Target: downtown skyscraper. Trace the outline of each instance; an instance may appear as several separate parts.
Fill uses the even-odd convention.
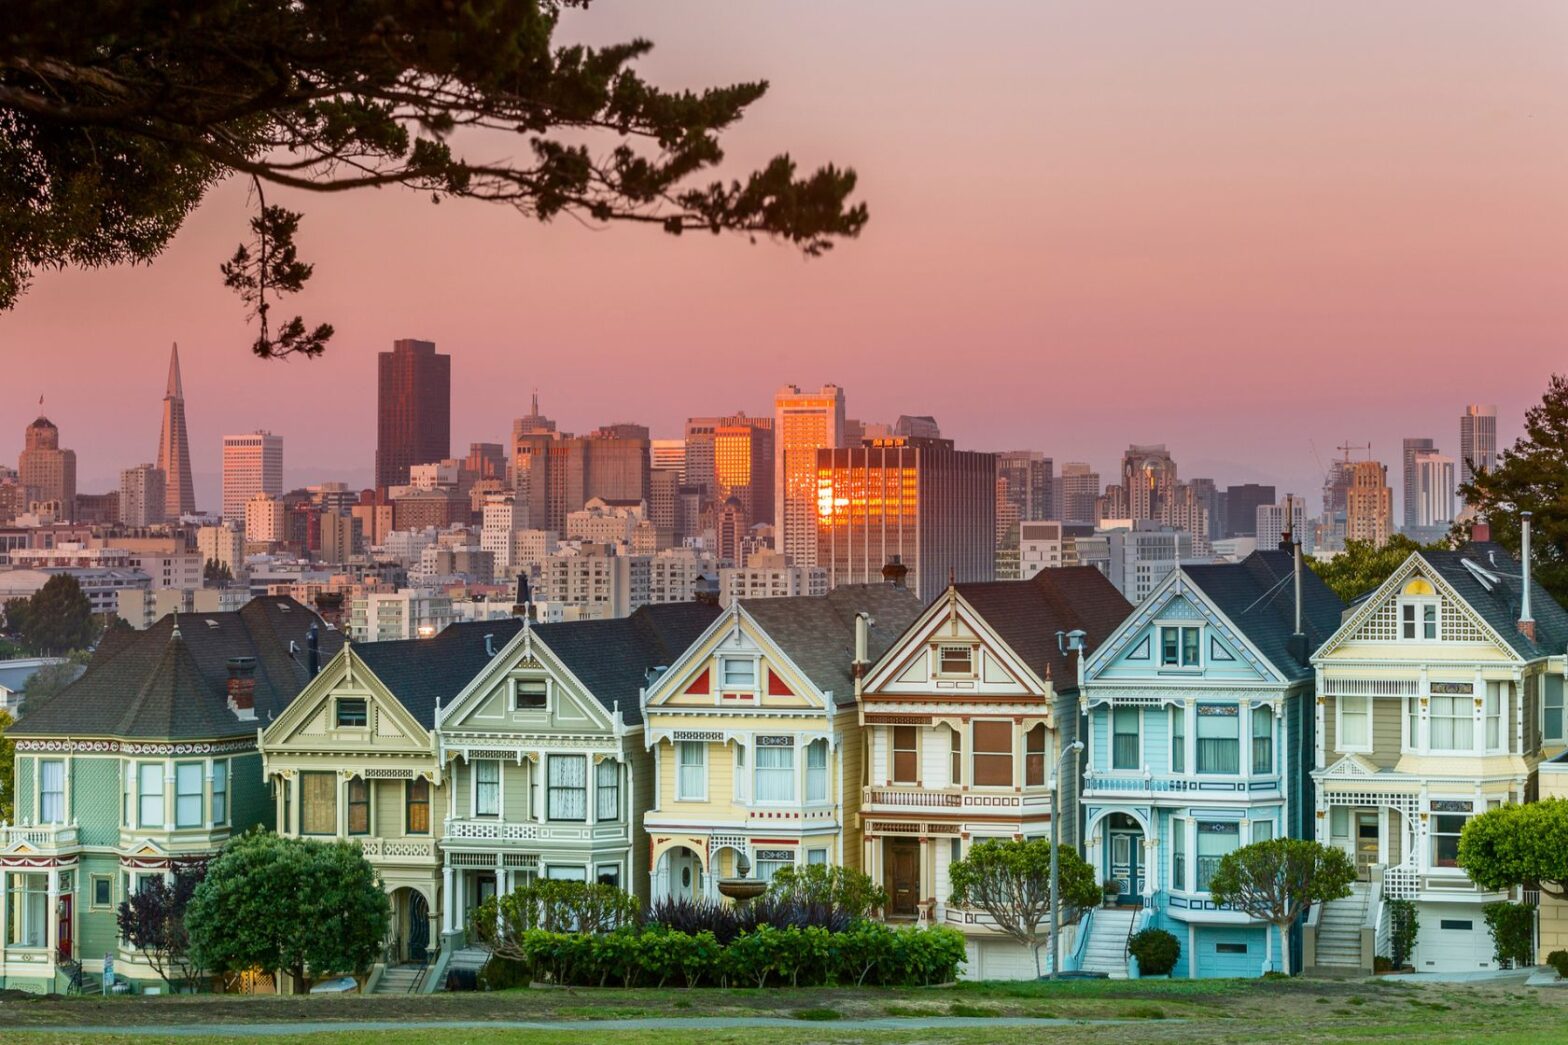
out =
[[[1489,471],[1497,466],[1497,407],[1490,404],[1468,404],[1460,418],[1459,449],[1460,484],[1472,482],[1476,471]]]
[[[246,524],[247,502],[257,493],[279,498],[283,491],[283,438],[264,431],[241,434],[224,436],[222,451],[222,515],[225,522],[236,525]]]
[[[796,385],[785,386],[776,394],[773,432],[775,457],[774,482],[775,548],[784,552],[792,565],[804,566],[817,564],[818,451],[843,445],[845,422],[844,389],[829,383],[816,392],[804,392]],[[994,497],[994,474],[987,484],[986,497]]]
[[[165,396],[163,402],[162,422],[155,467],[163,472],[164,503],[158,517],[177,522],[183,515],[195,514],[196,508],[177,343],[172,346]]]
[[[382,494],[388,487],[408,484],[411,466],[437,462],[450,457],[451,356],[436,353],[434,342],[412,339],[395,340],[392,351],[378,354],[377,447],[375,461],[375,488]]]

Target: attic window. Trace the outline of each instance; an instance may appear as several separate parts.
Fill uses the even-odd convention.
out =
[[[967,645],[943,645],[938,648],[938,673],[945,676],[961,676],[968,677],[973,675],[974,652],[972,647]]]
[[[1405,641],[1436,641],[1439,636],[1439,624],[1440,604],[1435,587],[1426,578],[1414,577],[1403,587],[1399,602],[1400,624],[1400,638]]]
[[[514,681],[514,689],[513,710],[544,710],[547,704],[548,683],[546,679],[518,679]]]
[[[367,703],[364,698],[339,698],[336,703],[336,723],[338,727],[361,728],[368,725],[368,712]]]

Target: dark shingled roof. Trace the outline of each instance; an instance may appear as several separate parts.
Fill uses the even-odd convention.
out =
[[[82,677],[14,726],[9,733],[15,736],[87,735],[145,739],[206,739],[252,735],[286,707],[309,681],[306,670],[306,634],[313,623],[318,629],[322,664],[342,646],[342,633],[328,629],[314,612],[291,598],[269,596],[253,599],[237,612],[185,614],[179,618],[179,636],[174,636],[174,616],[166,616],[144,631],[114,635],[99,647]],[[254,719],[239,719],[227,704],[228,659],[253,656],[255,660]]]
[[[1518,630],[1522,588],[1521,566],[1502,546],[1491,542],[1470,543],[1455,551],[1421,551],[1416,553],[1525,660],[1561,653],[1568,645],[1568,613],[1532,577],[1531,590],[1531,609],[1536,636],[1533,642]],[[1484,579],[1465,565],[1467,561],[1483,571]]]
[[[626,618],[549,623],[532,627],[536,640],[542,642],[608,711],[618,707],[625,722],[635,725],[642,721],[640,692],[648,683],[648,670],[673,664],[722,612],[715,605],[689,602],[643,606]]]
[[[1295,593],[1291,578],[1294,571],[1294,555],[1281,550],[1257,551],[1238,563],[1182,566],[1182,573],[1225,615],[1286,679],[1297,681],[1313,676],[1311,664],[1303,664],[1290,652],[1289,641],[1295,630]],[[1344,604],[1309,567],[1302,566],[1302,629],[1306,639],[1306,655],[1311,656],[1340,626]]]
[[[837,705],[850,705],[856,700],[853,673],[855,616],[866,611],[874,622],[868,631],[868,661],[874,664],[920,615],[923,608],[917,596],[903,586],[858,584],[836,587],[828,595],[742,600],[742,608],[821,692],[831,692]]]
[[[420,724],[427,730],[434,728],[436,706],[446,706],[481,672],[492,656],[486,649],[485,635],[491,636],[490,648],[498,652],[521,630],[522,622],[517,617],[491,620],[453,623],[431,638],[354,644],[353,651]]]
[[[1060,649],[1056,632],[1084,631],[1086,648],[1091,651],[1108,638],[1134,608],[1097,568],[1086,566],[1044,569],[1028,580],[957,584],[956,591],[1040,678],[1051,678],[1056,691],[1076,691],[1076,668]]]

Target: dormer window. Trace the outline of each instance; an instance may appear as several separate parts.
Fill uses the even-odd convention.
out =
[[[1201,666],[1201,628],[1196,626],[1165,626],[1160,628],[1161,646],[1161,667],[1197,668]]]
[[[938,647],[938,673],[943,676],[974,677],[974,648],[968,645],[943,645]]]
[[[721,662],[721,683],[724,690],[754,690],[756,686],[756,661],[749,658],[723,658]]]
[[[336,725],[340,728],[362,728],[368,725],[368,712],[367,701],[363,698],[339,698],[336,702]]]
[[[1399,604],[1400,616],[1401,639],[1405,641],[1434,641],[1438,639],[1440,605],[1436,590],[1429,581],[1418,577],[1408,582],[1402,590]]]
[[[536,679],[514,679],[513,702],[513,710],[518,711],[544,710],[547,706],[548,680],[541,678]]]

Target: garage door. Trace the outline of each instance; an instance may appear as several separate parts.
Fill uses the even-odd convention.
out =
[[[1493,942],[1479,908],[1471,906],[1441,905],[1423,906],[1418,909],[1419,924],[1416,968],[1420,971],[1447,972],[1472,971],[1495,968]]]

